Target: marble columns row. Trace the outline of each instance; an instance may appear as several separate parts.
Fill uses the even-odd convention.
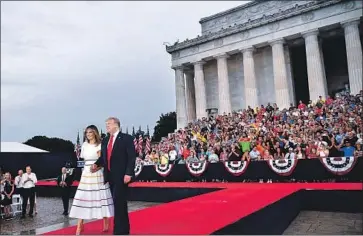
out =
[[[324,99],[328,95],[323,56],[320,43],[318,39],[319,30],[312,30],[314,31],[309,31],[302,34],[305,40],[305,45],[307,60],[308,83],[309,85],[310,100],[317,100],[321,95]],[[363,64],[362,49],[359,31],[359,19],[342,23],[344,30],[345,43],[346,47],[348,72],[351,94],[358,94],[362,89],[363,77]]]
[[[322,58],[323,56],[321,52],[320,45],[318,39],[318,30],[310,31],[302,34],[305,40],[305,46],[307,66],[308,83],[310,96],[310,100],[315,101],[319,99],[319,95],[326,99],[327,93],[326,88],[325,67],[324,69]]]
[[[192,121],[196,119],[200,119],[207,116],[207,112],[205,85],[203,67],[205,62],[202,61],[194,63],[194,73],[193,71],[180,66],[174,68],[175,72],[175,80],[176,102],[177,124],[177,129],[185,127],[187,123]]]
[[[184,72],[182,67],[176,67],[175,69],[174,67],[175,73],[175,83],[176,103],[177,124],[177,129],[182,128],[186,126],[187,115],[186,96],[185,89],[185,85]]]
[[[345,40],[347,56],[348,72],[350,86],[350,90],[352,94],[358,94],[362,89],[362,85],[363,81],[362,74],[363,73],[362,69],[363,65],[362,52],[362,47],[359,32],[359,24],[360,22],[358,18],[357,20],[348,22],[344,22],[342,25],[344,29],[345,36]]]
[[[177,120],[177,129],[184,127],[187,123],[200,118],[207,117],[207,108],[206,93],[203,66],[206,63],[203,61],[194,62],[194,76],[193,72],[182,67],[175,67],[176,102]],[[282,107],[286,107],[290,104],[288,88],[287,73],[282,40],[271,42],[273,53],[273,60],[276,95],[276,102]],[[243,54],[244,80],[246,106],[255,107],[259,106],[258,99],[258,92],[254,59],[253,57],[254,47],[246,48],[240,50]],[[218,99],[219,103],[218,114],[227,114],[232,112],[232,108],[229,85],[227,59],[229,56],[225,53],[214,56],[217,61],[218,81]]]
[[[180,67],[174,68],[175,72],[177,105],[177,116],[178,128],[183,127],[190,121],[207,117],[206,94],[203,67],[204,61],[193,62],[194,68],[194,72],[184,70]],[[324,63],[321,47],[321,42],[318,38],[319,30],[314,30],[302,33],[305,43],[310,100],[316,100],[321,96],[325,98],[327,95],[327,84],[325,72]],[[363,63],[361,42],[359,32],[359,19],[342,23],[342,27],[344,28],[350,86],[351,94],[358,94],[362,87],[362,63]],[[277,39],[269,43],[272,49],[274,82],[276,102],[280,108],[288,108],[292,102],[289,95],[289,85],[283,39]],[[239,50],[243,55],[244,80],[246,108],[249,106],[253,108],[259,106],[258,99],[258,92],[253,54],[254,46]],[[227,60],[228,55],[225,53],[214,56],[217,61],[218,81],[218,96],[219,105],[218,110],[219,114],[227,114],[232,112],[228,74]]]

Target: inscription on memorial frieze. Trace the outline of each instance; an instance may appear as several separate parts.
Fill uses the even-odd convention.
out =
[[[310,21],[314,19],[314,14],[313,12],[309,12],[304,14],[301,16],[302,21],[306,22]]]
[[[262,2],[229,14],[224,16],[222,16],[203,22],[202,18],[202,34],[207,33],[214,32],[218,31],[223,28],[227,28],[236,24],[240,24],[263,17],[263,15],[269,15],[283,11],[292,6],[299,6],[313,1],[265,1],[267,2]]]
[[[172,55],[173,64],[177,65],[213,56],[222,53],[230,52],[254,45],[261,45],[273,38],[283,38],[291,35],[295,36],[302,32],[325,26],[321,22],[326,19],[329,24],[338,24],[345,19],[351,18],[358,14],[357,9],[362,9],[362,2],[358,1],[330,0],[324,0],[322,1],[303,1],[304,5],[300,4],[290,4],[286,6],[279,2],[275,2],[264,5],[258,8],[256,4],[252,10],[258,12],[265,8],[266,12],[259,14],[260,18],[255,19],[247,18],[247,22],[240,24],[234,24],[234,26],[222,29],[217,32],[204,35],[175,44],[167,47],[167,51]],[[226,20],[241,19],[245,16],[240,14],[238,10],[235,12],[224,16]],[[248,16],[249,12],[247,8],[241,10]],[[218,17],[209,21],[221,20]],[[272,5],[273,10],[268,11]],[[282,4],[278,9],[278,4]]]
[[[221,38],[214,41],[214,47],[219,47],[223,45],[223,38]]]

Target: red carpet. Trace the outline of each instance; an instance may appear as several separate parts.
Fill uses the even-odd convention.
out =
[[[130,185],[130,187],[144,187],[167,188],[224,188],[222,189],[229,188],[227,189],[236,188],[242,188],[244,189],[249,188],[258,189],[262,188],[267,189],[274,188],[282,186],[283,187],[297,187],[300,189],[316,189],[327,190],[331,189],[360,190],[362,189],[362,183],[273,183],[269,184],[265,183],[264,184],[258,183],[223,183],[201,182],[135,182]],[[45,181],[39,180],[36,186],[57,186],[56,181]],[[75,180],[71,186],[78,186],[79,182]]]
[[[133,183],[131,187],[167,187],[224,188],[226,189],[214,192],[152,207],[130,213],[131,229],[131,234],[195,234],[210,234],[266,206],[271,204],[292,193],[301,189],[342,190],[362,190],[362,183],[313,183],[289,184],[229,183],[156,183],[138,182],[140,183]],[[85,224],[83,235],[89,235],[100,234],[102,229],[102,220],[99,220]],[[48,235],[60,234],[69,235],[74,234],[76,230],[75,226],[46,233]]]
[[[36,185],[39,186],[57,186],[57,182],[55,180],[49,181],[45,181],[39,180],[41,181],[38,181]],[[79,181],[74,181],[72,185],[73,186],[77,187],[79,183]]]

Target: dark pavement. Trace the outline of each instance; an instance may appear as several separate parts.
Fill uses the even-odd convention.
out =
[[[284,234],[287,235],[337,235],[337,234],[344,235],[362,235],[362,226],[363,222],[362,219],[363,215],[361,214],[346,213],[330,212],[306,211],[302,211],[295,219],[285,231]]]
[[[49,198],[37,197],[37,210],[38,214],[34,215],[34,218],[25,217],[27,219],[20,219],[20,215],[11,220],[7,221],[2,220],[0,224],[0,235],[7,235],[11,234],[22,235],[30,235],[39,234],[58,229],[77,224],[77,220],[66,217],[62,215],[63,209],[62,202],[60,198]],[[138,202],[129,202],[129,212],[137,210],[146,208],[157,204],[158,203]],[[71,207],[71,201],[70,204]]]
[[[330,212],[302,211],[285,231],[284,234],[295,235],[315,235],[320,234],[324,235],[339,234],[344,234],[357,235],[362,234],[362,218],[362,214],[340,213]],[[6,221],[3,220],[0,225],[0,235],[7,235],[11,234],[16,235],[30,235],[39,234],[62,228],[73,225],[76,225],[77,221],[76,219],[71,219],[62,215],[62,203],[60,198],[45,198],[37,197],[37,212],[39,213],[32,218],[20,219],[19,216],[12,220]],[[130,212],[156,205],[159,203],[137,202],[129,202],[129,210]]]

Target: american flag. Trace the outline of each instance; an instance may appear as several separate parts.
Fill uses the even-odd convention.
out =
[[[74,153],[75,151],[77,159],[81,158],[80,157],[81,151],[80,138],[79,133],[78,131],[77,140],[75,146]]]
[[[135,140],[133,140],[136,152],[138,152],[138,142],[135,134],[134,139]]]
[[[145,149],[145,153],[149,153],[151,150],[151,143],[149,130],[149,126],[147,126],[146,140]]]
[[[151,141],[149,136],[147,136],[146,141],[145,149],[145,153],[149,153],[151,150]]]
[[[133,140],[136,152],[138,152],[138,145],[136,136],[134,127],[133,125],[132,132],[132,136],[135,138]]]
[[[139,136],[138,149],[139,153],[142,153],[143,143],[143,138],[141,134]]]

